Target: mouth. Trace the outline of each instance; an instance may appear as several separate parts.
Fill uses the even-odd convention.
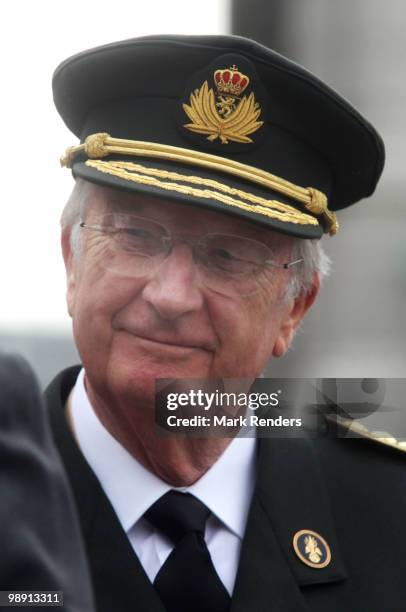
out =
[[[190,340],[174,338],[170,338],[163,336],[154,334],[149,335],[148,334],[125,330],[138,340],[151,346],[151,348],[158,348],[162,350],[185,351],[195,351],[197,350],[209,352],[213,352],[213,347],[208,344],[198,340]]]

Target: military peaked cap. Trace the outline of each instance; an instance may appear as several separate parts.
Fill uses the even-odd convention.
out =
[[[65,123],[80,140],[81,144],[67,149],[61,164],[72,168],[73,175],[95,183],[223,212],[241,217],[284,233],[305,238],[318,238],[324,233],[335,234],[338,226],[335,211],[348,206],[373,193],[383,168],[384,148],[379,134],[347,101],[305,69],[256,42],[236,36],[182,36],[167,35],[137,38],[95,48],[66,59],[54,72],[53,87],[55,104]]]

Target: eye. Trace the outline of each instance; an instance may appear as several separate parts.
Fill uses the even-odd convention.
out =
[[[209,234],[204,239],[201,244],[204,257],[203,258],[206,267],[224,275],[231,276],[239,276],[256,274],[269,253],[269,251],[265,246],[258,242],[245,237],[223,234]]]
[[[145,257],[152,257],[162,251],[163,247],[164,238],[166,234],[165,228],[151,220],[128,215],[121,214],[114,216],[114,241],[121,251],[133,255],[139,255]]]
[[[115,235],[115,240],[119,247],[123,250],[148,256],[154,255],[159,249],[160,242],[159,237],[150,230],[143,227],[130,227],[126,228],[122,228],[118,229]]]
[[[139,228],[135,227],[136,228],[122,228],[117,231],[121,232],[129,237],[141,239],[149,239],[153,237],[152,233],[148,230],[143,228]]]
[[[252,272],[254,265],[253,263],[239,257],[229,250],[222,248],[208,250],[207,257],[207,264],[209,267],[217,269],[219,271],[234,275],[243,275]]]
[[[225,261],[230,261],[236,259],[232,254],[232,253],[224,249],[217,249],[212,251],[212,256]]]

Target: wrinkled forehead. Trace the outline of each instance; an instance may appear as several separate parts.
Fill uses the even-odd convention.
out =
[[[199,234],[212,233],[220,233],[240,235],[282,247],[290,247],[294,242],[293,238],[231,215],[199,207],[192,203],[180,203],[164,198],[131,193],[121,190],[87,183],[86,188],[87,192],[84,201],[84,214],[87,221],[94,220],[104,214],[116,212],[153,219],[164,225],[171,231],[176,231]]]

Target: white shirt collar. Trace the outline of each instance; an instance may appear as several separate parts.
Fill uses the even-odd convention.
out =
[[[79,446],[89,465],[98,478],[118,517],[124,530],[128,532],[152,504],[169,490],[174,488],[143,467],[106,429],[95,414],[87,395],[84,383],[84,369],[79,375],[71,396],[72,417],[74,429]],[[250,503],[255,482],[255,438],[235,438],[214,465],[196,482],[192,486],[178,489],[182,491],[191,493],[201,500],[227,527],[239,537],[243,537]]]

